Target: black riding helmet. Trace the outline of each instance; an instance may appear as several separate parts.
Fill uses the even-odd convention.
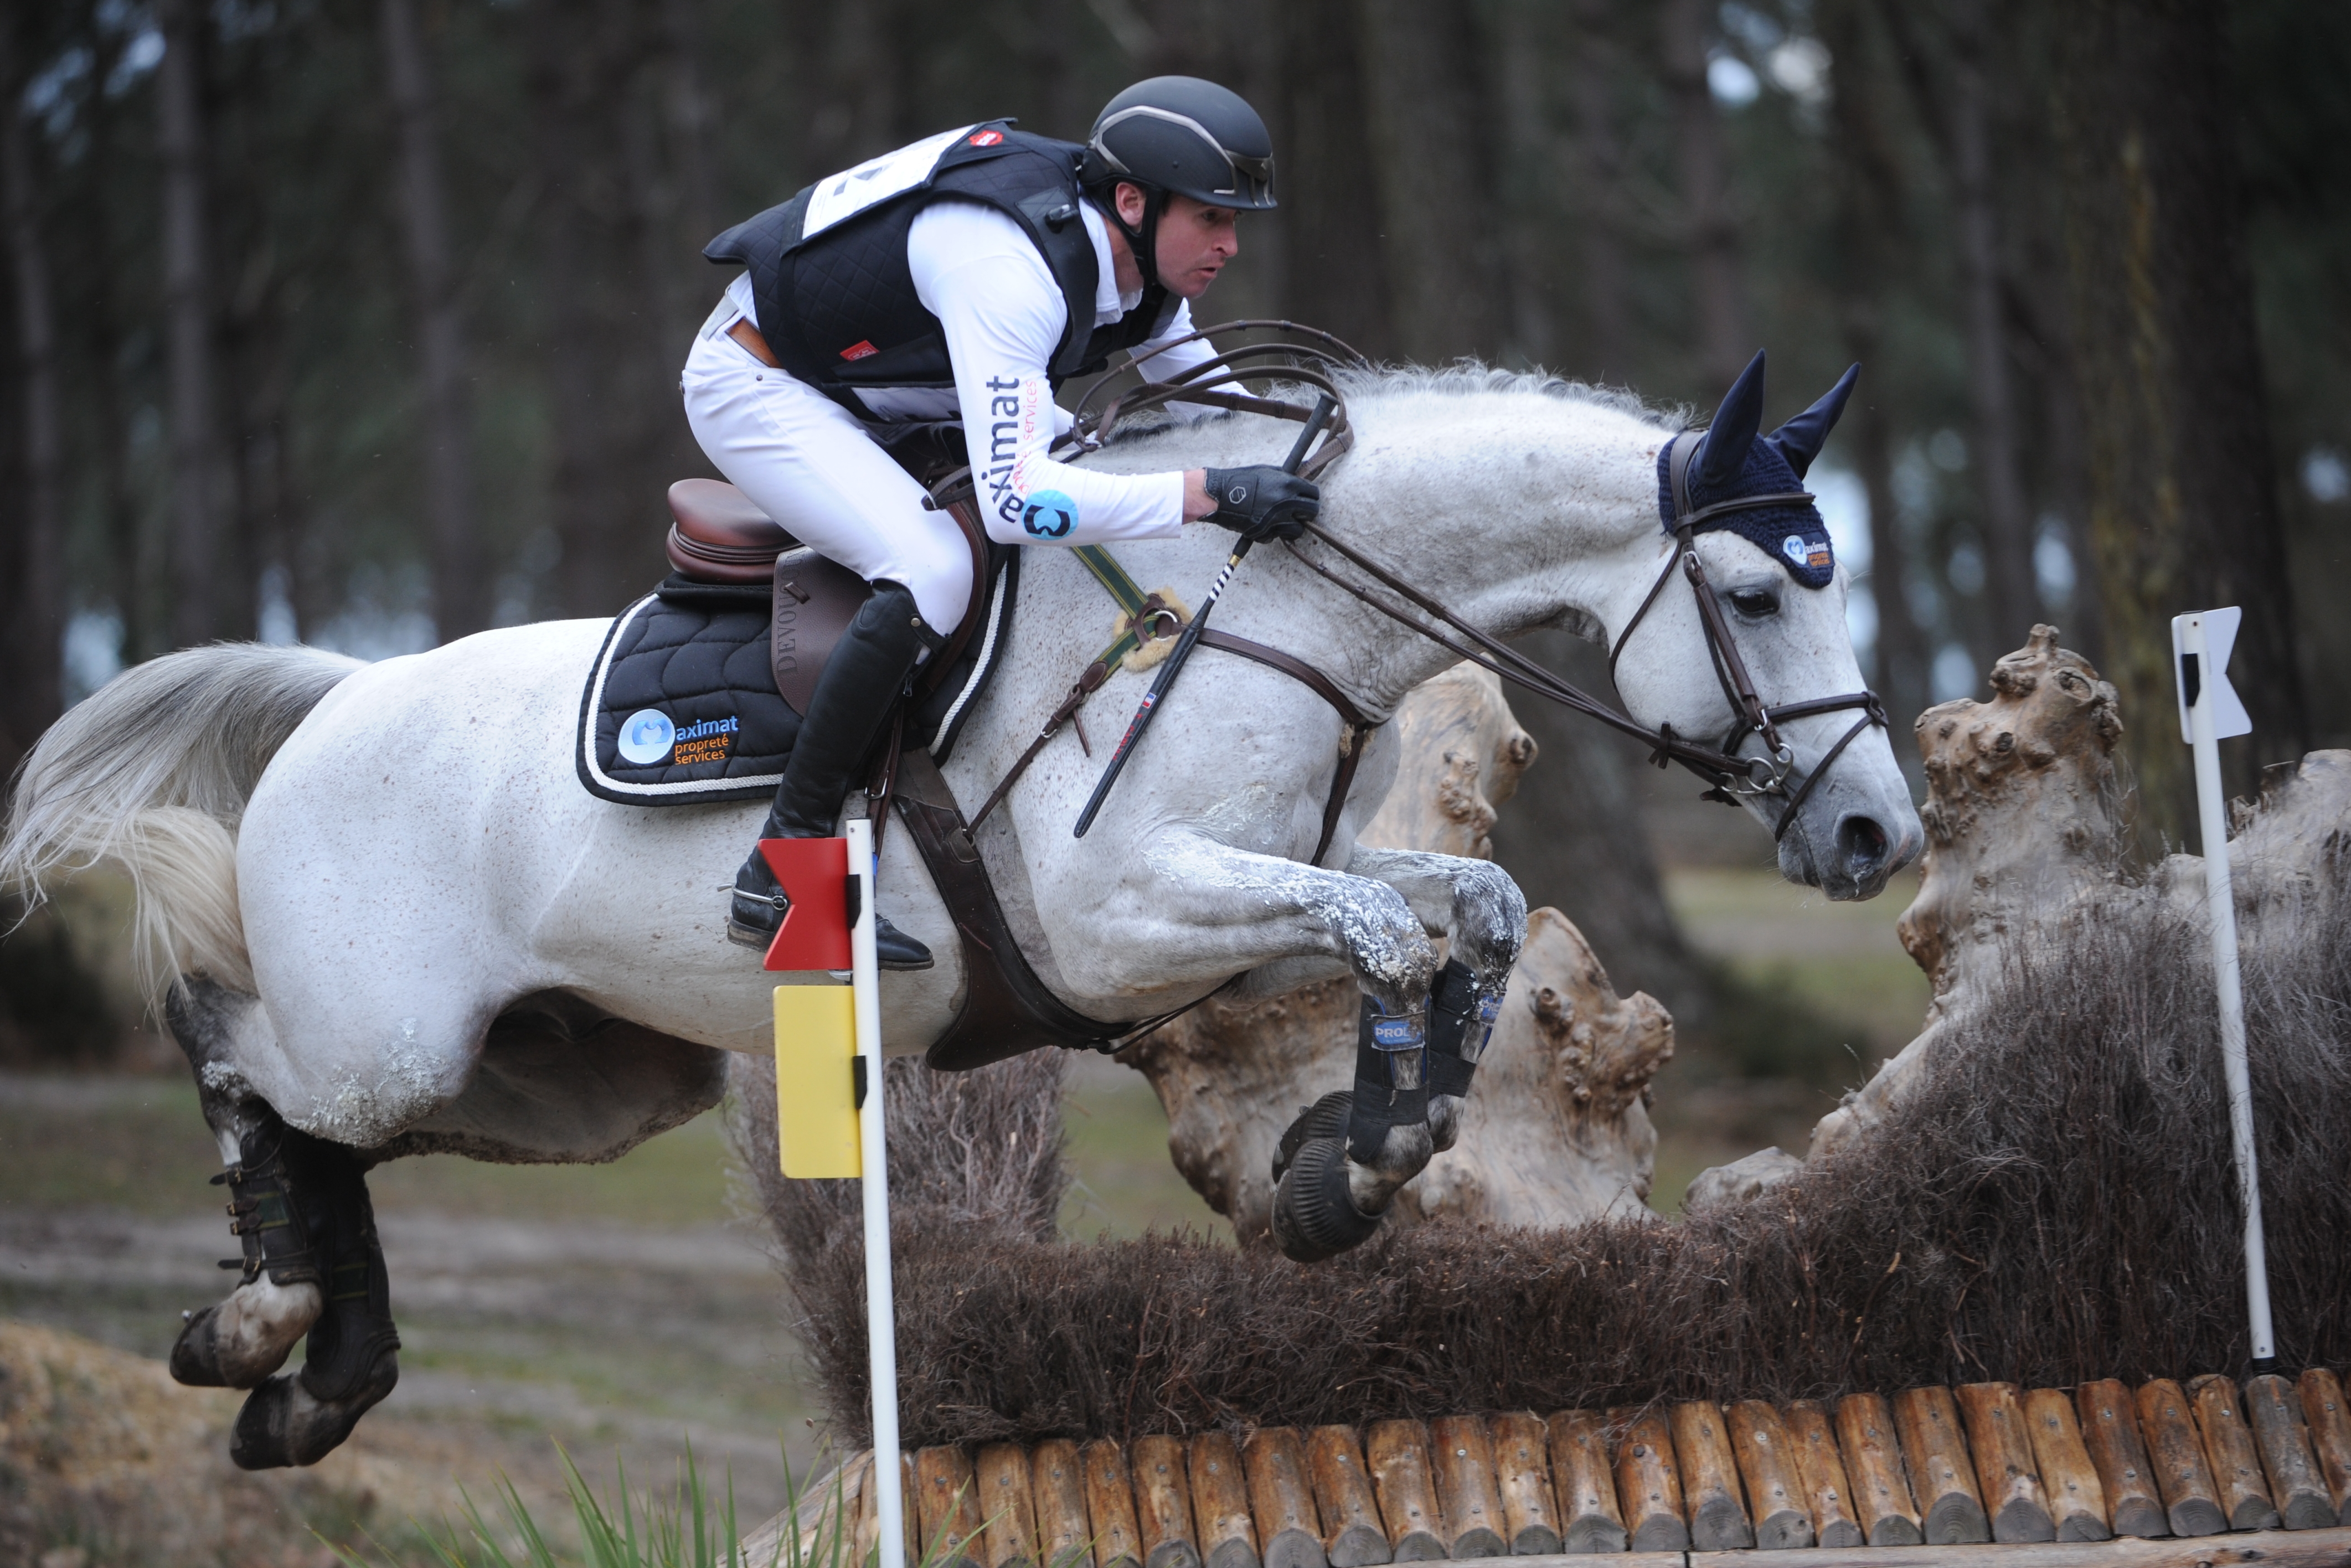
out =
[[[1245,210],[1269,210],[1277,204],[1272,193],[1273,161],[1270,136],[1260,117],[1237,94],[1213,82],[1185,76],[1162,76],[1134,84],[1113,98],[1099,114],[1090,136],[1082,179],[1112,221],[1126,235],[1147,285],[1156,285],[1155,230],[1169,194],[1181,194],[1209,205]],[[1142,224],[1130,227],[1117,213],[1112,193],[1118,183],[1136,183],[1147,195]]]

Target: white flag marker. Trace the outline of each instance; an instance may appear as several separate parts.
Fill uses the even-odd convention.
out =
[[[2226,666],[2242,614],[2234,607],[2174,617],[2172,628],[2183,737],[2192,747],[2224,1069],[2244,1228],[2248,1306],[2252,1358],[2256,1370],[2269,1371],[2275,1358],[2241,995],[2224,796],[2220,773],[2218,739],[2251,733],[2251,720],[2226,677]]]
[[[856,920],[852,927],[852,993],[857,1052],[864,1090],[859,1126],[872,1418],[872,1478],[877,1486],[878,1568],[904,1568],[903,1487],[892,1266],[875,924],[873,835],[871,821],[859,819],[845,823],[850,870],[862,884]]]

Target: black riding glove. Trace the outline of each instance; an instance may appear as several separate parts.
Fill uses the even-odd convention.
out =
[[[1305,525],[1320,514],[1320,486],[1271,465],[1238,468],[1205,470],[1206,489],[1217,508],[1207,519],[1254,540],[1270,538],[1295,539],[1304,531]]]

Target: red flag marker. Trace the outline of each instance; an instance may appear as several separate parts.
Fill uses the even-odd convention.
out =
[[[768,971],[846,970],[852,963],[847,904],[848,846],[844,838],[761,840],[758,847],[790,903],[762,966]]]

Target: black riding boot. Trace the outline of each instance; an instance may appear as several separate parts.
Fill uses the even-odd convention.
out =
[[[833,836],[841,803],[872,750],[919,653],[927,646],[935,653],[945,643],[923,621],[908,589],[883,580],[858,612],[824,664],[760,838],[814,838]],[[756,846],[737,875],[727,927],[730,941],[764,950],[771,944],[789,903]],[[898,931],[877,913],[875,922],[879,967],[891,970],[926,970],[935,962],[927,946]]]

